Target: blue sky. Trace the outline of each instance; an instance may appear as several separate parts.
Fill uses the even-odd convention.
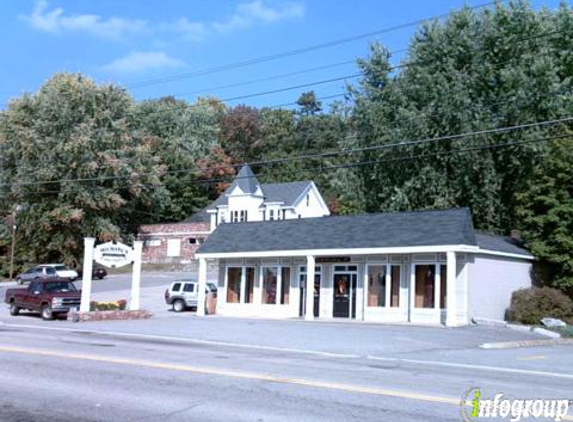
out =
[[[81,72],[100,82],[114,82],[125,86],[137,100],[170,95],[192,101],[197,97],[209,94],[225,99],[334,78],[340,78],[357,73],[355,65],[350,62],[366,54],[369,42],[378,40],[394,51],[406,47],[415,28],[411,27],[386,33],[372,39],[362,39],[337,46],[238,69],[144,86],[142,82],[189,73],[377,30],[448,12],[465,4],[474,5],[483,4],[486,0],[417,0],[401,1],[359,0],[246,0],[242,1],[220,0],[101,0],[95,1],[47,0],[0,1],[0,39],[4,60],[0,70],[0,107],[4,108],[8,100],[25,92],[33,92],[54,73],[60,71]],[[257,106],[272,106],[293,102],[302,91],[313,89],[320,98],[343,93],[344,81],[340,80],[332,83],[229,102],[229,104],[245,103]],[[212,89],[222,86],[271,77],[276,79],[230,88]],[[536,7],[543,4],[551,8],[558,6],[558,0],[533,1]],[[317,68],[328,67],[301,74],[276,78],[284,74]]]

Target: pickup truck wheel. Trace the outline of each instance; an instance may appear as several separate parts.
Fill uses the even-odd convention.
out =
[[[19,314],[20,308],[13,303],[11,303],[10,306],[10,315],[14,316],[18,316]]]
[[[173,302],[173,311],[177,312],[181,312],[185,310],[186,307],[184,301],[180,299],[178,299]]]
[[[41,310],[41,313],[42,319],[47,321],[55,319],[54,318],[54,316],[52,312],[50,305],[44,305]]]

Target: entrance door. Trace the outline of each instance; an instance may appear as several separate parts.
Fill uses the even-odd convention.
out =
[[[300,308],[299,315],[303,317],[306,313],[306,286],[307,274],[300,274]],[[319,317],[320,297],[321,274],[315,273],[314,288],[314,317]]]
[[[356,294],[357,274],[350,274],[344,273],[342,274],[334,274],[333,316],[336,317],[346,318],[350,317],[355,318],[356,314]]]

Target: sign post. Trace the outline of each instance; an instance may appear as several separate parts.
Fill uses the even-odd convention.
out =
[[[141,271],[141,255],[143,243],[142,241],[135,241],[133,251],[133,268],[132,283],[130,305],[130,310],[140,310],[140,293]]]
[[[94,250],[95,238],[91,237],[86,237],[84,240],[84,256],[83,265],[82,284],[82,288],[80,308],[80,312],[89,312],[90,308],[91,294],[93,260]]]
[[[90,308],[92,277],[93,261],[94,261],[108,268],[119,268],[133,263],[132,287],[131,291],[130,310],[139,310],[140,304],[141,259],[143,242],[135,240],[133,248],[119,242],[109,242],[99,245],[94,248],[95,238],[87,237],[84,240],[84,255],[80,312],[89,312]]]

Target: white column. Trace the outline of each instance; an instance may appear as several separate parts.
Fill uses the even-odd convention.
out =
[[[388,308],[390,307],[391,291],[391,266],[390,264],[386,264],[385,279],[385,307]]]
[[[441,267],[440,262],[436,262],[435,266],[434,289],[434,309],[440,311],[441,285]]]
[[[244,304],[246,302],[245,297],[246,297],[246,293],[247,267],[242,267],[241,269],[241,273],[239,302],[240,303]]]
[[[197,298],[198,296],[197,309],[197,316],[205,316],[205,302],[206,296],[205,289],[206,291],[207,268],[207,263],[205,258],[199,258],[198,267],[198,293]]]
[[[315,269],[315,256],[307,256],[307,269],[306,292],[306,307],[305,320],[309,321],[314,320],[314,291]]]
[[[411,262],[410,267],[410,278],[409,299],[408,320],[412,323],[414,319],[413,315],[415,311],[415,289],[416,285],[415,264]]]
[[[141,241],[134,241],[133,250],[133,264],[132,285],[131,289],[130,310],[140,310],[140,296],[141,274],[141,268],[142,260],[141,258],[143,242]]]
[[[456,259],[456,253],[450,250],[447,254],[447,294],[446,303],[447,307],[446,322],[446,326],[456,326],[457,322],[456,281],[457,266]]]
[[[84,240],[84,255],[83,264],[82,287],[80,310],[80,312],[89,312],[90,308],[91,294],[92,280],[93,258],[94,250],[95,238],[91,237],[86,237]]]

